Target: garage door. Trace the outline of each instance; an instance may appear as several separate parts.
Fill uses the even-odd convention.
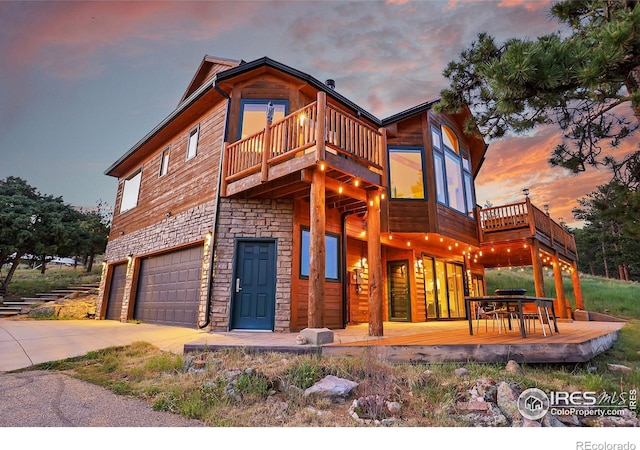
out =
[[[141,261],[137,294],[134,311],[134,318],[143,322],[190,327],[197,327],[202,259],[203,255],[202,247],[198,246],[161,255],[146,258]]]
[[[112,270],[112,274],[107,303],[106,319],[113,320],[120,320],[126,279],[126,275],[127,263],[114,266]]]

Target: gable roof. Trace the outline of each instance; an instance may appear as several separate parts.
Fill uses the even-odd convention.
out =
[[[186,99],[210,78],[219,73],[237,66],[244,62],[241,60],[237,60],[205,55],[199,67],[180,100],[180,104]]]
[[[301,80],[314,88],[324,92],[338,102],[354,110],[358,116],[364,117],[379,127],[383,127],[425,112],[430,110],[440,99],[431,100],[407,109],[381,120],[370,113],[336,91],[331,87],[308,74],[269,58],[266,56],[249,62],[206,55],[189,84],[176,109],[171,113],[115,162],[103,173],[107,175],[118,176],[118,168],[148,142],[166,128],[187,109],[193,105],[211,90],[217,91],[217,95],[229,95],[220,88],[219,83],[250,72],[265,68],[270,68]],[[474,175],[481,168],[477,166]],[[484,157],[485,146],[482,157]]]

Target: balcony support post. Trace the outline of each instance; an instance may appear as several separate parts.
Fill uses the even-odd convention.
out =
[[[221,164],[222,164],[221,176],[220,185],[220,197],[226,197],[227,188],[227,184],[228,184],[226,180],[229,175],[230,169],[230,156],[228,148],[229,144],[226,142],[224,142],[222,155],[223,155]]]
[[[381,250],[380,229],[380,192],[376,190],[368,192],[367,211],[367,231],[368,283],[368,306],[369,336],[383,336],[383,288]]]
[[[310,200],[310,222],[309,277],[308,314],[308,328],[323,328],[325,324],[325,283],[326,265],[325,232],[326,224],[325,201],[325,172],[316,167],[312,173]]]
[[[555,309],[561,318],[566,318],[571,317],[570,308],[564,290],[562,277],[562,273],[559,256],[559,252],[555,251],[552,259],[553,263],[554,277],[556,293]]]
[[[263,146],[261,166],[261,182],[264,183],[268,181],[268,173],[269,169],[268,164],[268,160],[270,159],[271,141],[271,129],[272,121],[268,114],[267,117],[263,142]]]
[[[572,264],[571,273],[574,293],[576,304],[576,309],[584,309],[584,304],[580,282],[580,280],[577,263],[575,260]]]
[[[544,285],[544,278],[543,274],[542,261],[540,257],[540,252],[539,243],[537,239],[533,238],[529,247],[530,249],[533,269],[534,281],[535,289],[537,297],[546,297]]]
[[[325,160],[325,151],[326,149],[325,144],[326,136],[325,138],[326,118],[326,93],[321,91],[317,95],[317,115],[316,134],[315,138],[316,142],[316,162],[320,162]]]

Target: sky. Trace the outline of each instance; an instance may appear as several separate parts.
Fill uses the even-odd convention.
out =
[[[61,197],[70,205],[91,208],[100,201],[114,206],[118,180],[104,175],[106,169],[174,110],[205,55],[249,61],[266,56],[322,80],[334,78],[337,91],[381,119],[434,98],[448,85],[442,70],[483,31],[502,41],[510,37],[532,38],[562,29],[549,15],[550,0],[506,0],[264,1],[138,1],[116,2],[82,1],[0,1],[0,179],[18,175],[42,193]],[[548,204],[552,218],[577,227],[571,212],[579,199],[610,179],[608,173],[591,170],[576,177],[547,163],[551,150],[560,142],[557,130],[546,128],[524,136],[512,137],[489,143],[486,160],[476,182],[477,203],[499,205],[521,200],[526,187],[535,205]]]

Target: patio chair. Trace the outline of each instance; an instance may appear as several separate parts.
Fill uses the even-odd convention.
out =
[[[479,330],[480,324],[480,320],[484,320],[485,324],[485,331],[488,332],[488,324],[490,320],[492,323],[492,331],[495,330],[496,324],[498,328],[498,333],[501,334],[501,320],[498,313],[495,308],[495,306],[487,303],[481,303],[476,310],[476,329]]]

